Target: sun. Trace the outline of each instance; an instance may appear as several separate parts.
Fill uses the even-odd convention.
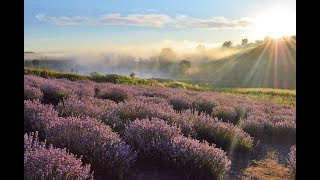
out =
[[[296,16],[295,12],[289,11],[285,9],[273,9],[271,10],[260,14],[255,18],[254,27],[254,31],[258,37],[264,37],[268,35],[272,37],[273,38],[278,38],[284,36],[296,35]]]

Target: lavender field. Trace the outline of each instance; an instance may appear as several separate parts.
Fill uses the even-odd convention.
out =
[[[242,170],[247,166],[250,160],[262,158],[264,152],[271,150],[279,150],[279,156],[287,165],[292,173],[295,174],[295,149],[296,123],[296,111],[294,107],[276,104],[272,102],[252,100],[244,97],[230,96],[212,92],[204,92],[181,89],[144,86],[135,86],[107,83],[100,83],[87,80],[72,81],[65,79],[47,79],[30,75],[24,75],[24,126],[25,136],[24,165],[25,169],[24,174],[26,179],[177,179],[241,179]]]

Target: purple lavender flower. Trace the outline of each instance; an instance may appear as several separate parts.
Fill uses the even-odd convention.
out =
[[[65,118],[60,118],[49,130],[47,136],[47,140],[51,143],[57,147],[67,148],[73,153],[79,155],[83,155],[84,162],[90,163],[95,170],[99,170],[103,169],[105,171],[116,174],[120,174],[124,171],[128,169],[134,161],[136,157],[136,155],[126,143],[120,139],[119,135],[114,132],[110,127],[98,121],[100,120],[87,117],[83,118],[73,117],[69,117]]]
[[[71,179],[84,180],[93,179],[93,173],[94,172],[90,173],[90,164],[86,165],[82,164],[81,157],[79,158],[71,154],[65,149],[55,148],[51,145],[48,147],[46,147],[46,142],[39,142],[37,132],[33,133],[27,134],[24,135],[24,179]]]

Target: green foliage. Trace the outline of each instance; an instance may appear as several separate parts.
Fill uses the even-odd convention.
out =
[[[246,38],[242,39],[242,41],[241,45],[247,45],[248,44],[248,40],[249,39]]]
[[[72,73],[70,73],[60,72],[43,68],[43,69],[25,68],[24,69],[24,74],[27,75],[34,75],[39,76],[45,78],[56,78],[58,79],[63,78],[68,79],[72,81],[79,80],[88,80],[88,76],[84,76]]]
[[[286,105],[293,107],[297,106],[296,105],[296,92],[295,90],[281,89],[261,88],[212,88],[213,91],[228,95],[233,95],[247,97],[256,100],[271,101],[279,104]]]
[[[227,48],[231,48],[233,44],[231,41],[225,41],[222,46],[223,47]]]

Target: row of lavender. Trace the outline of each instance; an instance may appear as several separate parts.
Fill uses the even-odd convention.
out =
[[[105,109],[116,109],[108,104],[100,107],[101,99],[108,99],[117,103],[131,101],[143,101],[149,104],[159,104],[163,107],[160,110],[170,113],[173,112],[172,109],[179,111],[190,109],[209,115],[225,122],[228,122],[238,126],[246,132],[253,136],[261,136],[265,135],[272,136],[283,137],[287,136],[294,137],[296,132],[296,114],[293,108],[268,102],[260,102],[238,97],[232,97],[210,92],[203,92],[189,91],[178,89],[141,86],[137,86],[119,85],[107,83],[97,83],[89,81],[80,81],[74,82],[62,79],[46,79],[25,75],[25,99],[39,99],[44,103],[50,103],[56,105],[65,97],[64,103],[75,94],[78,99],[83,102],[87,97],[95,97],[95,100],[87,100],[91,102],[81,104],[89,104],[99,108],[100,112],[88,109],[87,115],[100,116],[106,114]],[[171,106],[164,105],[169,103]],[[74,99],[72,101],[78,101]],[[107,116],[101,117],[106,118]]]
[[[231,162],[227,159],[225,151],[234,150],[247,150],[251,148],[253,139],[248,133],[244,132],[241,128],[256,135],[261,131],[278,135],[284,131],[295,135],[295,114],[292,109],[271,104],[264,104],[238,98],[232,98],[213,93],[204,93],[172,89],[119,85],[86,81],[73,82],[66,80],[52,80],[29,76],[25,76],[25,132],[39,131],[40,139],[45,139],[57,148],[66,148],[75,154],[83,156],[83,162],[92,164],[92,169],[96,171],[108,171],[112,174],[121,174],[131,166],[137,158],[153,158],[163,164],[177,167],[182,169],[186,172],[194,172],[197,176],[221,178],[229,168]],[[261,117],[270,119],[258,119],[257,114]],[[197,141],[205,140],[213,144]],[[91,177],[88,172],[86,177]],[[214,146],[224,148],[222,150]],[[230,122],[235,124],[230,124],[224,122]]]

